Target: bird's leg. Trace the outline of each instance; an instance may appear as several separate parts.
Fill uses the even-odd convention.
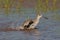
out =
[[[35,27],[34,29],[39,29]]]

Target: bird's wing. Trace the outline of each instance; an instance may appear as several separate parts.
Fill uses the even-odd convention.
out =
[[[23,26],[28,25],[31,20],[31,19],[24,21],[25,22],[21,25]]]

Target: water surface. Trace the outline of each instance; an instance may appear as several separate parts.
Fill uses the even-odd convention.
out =
[[[60,18],[59,20],[60,14],[60,10],[58,10],[55,12],[50,11],[46,13],[43,13],[41,14],[49,19],[44,19],[43,17],[41,18],[39,24],[37,26],[38,29],[37,30],[27,31],[29,32],[25,31],[8,31],[4,32],[6,31],[1,31],[0,34],[0,40],[60,40]],[[35,19],[36,13],[32,10],[34,9],[27,9],[26,11],[22,11],[26,14],[16,14],[16,12],[13,13],[12,11],[11,14],[10,13],[7,17],[4,13],[5,12],[0,12],[0,28],[4,28],[9,27],[13,28],[18,27],[22,24],[24,20],[29,19],[26,17],[30,16],[28,17],[33,19],[34,17]],[[21,13],[22,13],[22,12],[21,11]],[[22,16],[21,17],[21,15],[22,15]]]

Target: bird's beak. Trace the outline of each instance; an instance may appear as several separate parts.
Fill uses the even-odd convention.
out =
[[[48,19],[47,17],[43,16],[43,18]]]

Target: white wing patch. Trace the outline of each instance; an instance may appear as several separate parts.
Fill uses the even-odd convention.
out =
[[[32,27],[32,29],[36,27],[39,22],[40,21],[36,21],[27,29],[31,29]]]
[[[27,26],[31,20],[30,18],[30,20],[27,20],[22,24],[23,28],[26,24]]]

